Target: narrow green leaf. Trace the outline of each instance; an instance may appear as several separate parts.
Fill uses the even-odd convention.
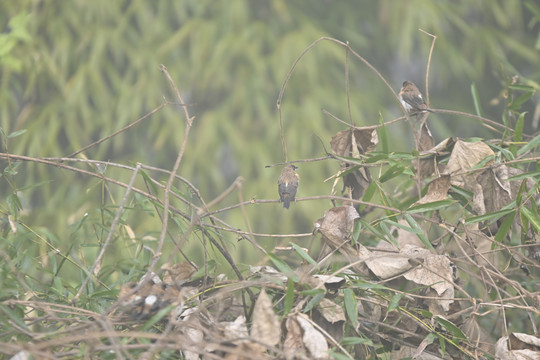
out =
[[[526,113],[527,112],[524,112],[520,114],[517,120],[514,133],[513,138],[515,142],[521,142],[522,140],[522,135],[524,124],[524,117]]]
[[[446,348],[446,342],[444,338],[445,337],[439,336],[439,342],[441,349],[441,353],[443,357],[445,356]]]
[[[431,250],[435,250],[434,249],[431,243],[425,235],[424,232],[420,226],[413,217],[408,214],[404,214],[404,217],[413,230],[413,231],[419,238],[426,247]]]
[[[139,172],[142,176],[145,181],[146,185],[150,187],[152,190],[153,194],[157,194],[159,190],[156,184],[152,181],[150,177],[144,170],[140,169]]]
[[[291,310],[294,303],[294,282],[289,277],[287,285],[287,290],[285,295],[284,304],[284,316],[285,316],[290,313],[290,309]]]
[[[446,199],[444,200],[440,200],[428,203],[416,205],[411,207],[406,212],[411,214],[424,212],[438,210],[446,208],[455,203],[457,201],[450,199]]]
[[[353,337],[345,337],[341,339],[341,344],[345,346],[350,345],[354,345],[363,344],[369,346],[374,346],[372,340],[367,338]]]
[[[284,274],[295,282],[299,282],[299,277],[295,273],[290,267],[289,265],[275,255],[271,253],[268,254],[268,255],[275,266]]]
[[[535,88],[527,85],[513,84],[508,86],[509,89],[522,91],[534,93],[535,92]]]
[[[16,220],[18,217],[19,210],[22,210],[22,206],[18,197],[16,193],[12,193],[7,196],[7,202],[10,212],[10,213]]]
[[[469,218],[465,220],[465,224],[467,225],[484,221],[492,220],[493,221],[497,220],[503,216],[515,211],[515,209],[504,209],[494,212],[488,213],[483,215],[475,216]]]
[[[540,135],[537,135],[536,137],[529,141],[527,145],[523,146],[522,148],[517,151],[518,156],[526,153],[530,151],[534,148],[540,144]]]
[[[375,289],[380,290],[389,290],[388,287],[384,286],[384,285],[360,281],[361,282],[356,282],[352,283],[351,287],[353,287],[366,290],[371,290]]]
[[[536,233],[540,231],[540,220],[537,213],[535,214],[533,211],[526,207],[522,207],[520,210],[523,215],[529,220],[531,224],[535,229]]]
[[[398,246],[397,240],[394,237],[392,233],[389,228],[383,220],[379,225],[379,227],[385,235],[385,239],[388,241],[390,241],[395,247],[399,247]]]
[[[24,319],[24,314],[20,311],[19,307],[12,309],[10,307],[3,304],[0,304],[0,313],[2,313],[9,318],[21,328],[24,329],[29,330],[26,324],[23,319]]]
[[[379,179],[379,183],[383,183],[403,173],[405,169],[403,165],[399,164],[400,165],[397,164],[392,166],[383,173]]]
[[[500,226],[496,234],[495,239],[494,237],[495,242],[501,243],[507,235],[510,229],[516,215],[516,211],[512,211],[510,214],[506,215],[506,216],[503,222]],[[496,245],[494,243],[492,246]]]
[[[399,303],[402,297],[402,294],[398,293],[396,293],[392,298],[389,303],[387,309],[387,314],[395,310],[399,307]]]
[[[151,327],[162,319],[170,313],[177,305],[173,304],[172,304],[163,308],[159,311],[146,322],[141,329],[141,331],[146,331],[151,328]]]
[[[508,181],[521,180],[525,179],[532,178],[540,177],[540,171],[533,171],[531,172],[527,172],[512,176],[508,178]]]
[[[310,311],[323,299],[325,295],[324,290],[323,292],[316,294],[306,305],[303,310],[304,313],[306,313]]]
[[[474,82],[471,85],[471,92],[476,113],[478,116],[482,116],[482,110],[481,106],[480,99],[477,88]]]
[[[531,93],[527,92],[527,93],[522,94],[516,98],[512,100],[512,101],[509,105],[509,109],[512,110],[516,111],[519,110],[522,105],[532,97],[533,93]]]
[[[27,132],[27,129],[23,129],[10,133],[8,136],[7,134],[7,138],[14,138],[23,134]]]
[[[318,265],[316,261],[301,247],[294,243],[290,243],[291,245],[298,254],[306,261],[311,264],[316,266]]]
[[[377,189],[376,183],[375,182],[371,182],[364,192],[363,197],[362,196],[363,201],[367,202],[371,201],[371,200]]]
[[[357,303],[353,290],[349,288],[347,288],[343,290],[344,295],[344,299],[345,309],[352,326],[356,328],[358,324],[358,318]]]
[[[320,294],[325,294],[325,290],[323,289],[317,288],[319,289],[310,289],[302,290],[300,293],[301,295],[306,296],[316,296]]]
[[[448,331],[456,338],[464,340],[468,340],[465,334],[455,325],[454,324],[443,317],[439,315],[435,315],[435,319],[442,327]]]
[[[517,194],[516,197],[516,206],[520,206],[522,202],[522,196],[523,194],[526,190],[526,180],[524,179],[521,184]]]

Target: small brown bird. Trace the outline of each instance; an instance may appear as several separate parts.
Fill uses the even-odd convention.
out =
[[[284,202],[283,203],[284,208],[288,209],[291,201],[295,201],[295,198],[299,184],[299,176],[296,172],[297,167],[294,165],[289,165],[284,167],[278,180],[278,190],[280,198],[280,202]]]
[[[404,81],[401,89],[399,93],[399,97],[401,102],[404,107],[409,113],[428,112],[434,112],[430,109],[429,109],[424,100],[421,93],[417,87],[413,82],[408,81]]]

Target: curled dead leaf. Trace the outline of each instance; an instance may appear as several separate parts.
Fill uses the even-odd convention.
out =
[[[353,130],[347,130],[339,132],[333,136],[330,143],[332,151],[339,156],[356,158],[360,159],[360,155],[366,153],[375,149],[378,143],[378,139],[376,129],[372,128],[366,128],[362,129],[358,128]],[[343,188],[342,193],[346,194],[347,188],[351,189],[351,195],[353,199],[359,199],[363,196],[364,191],[371,182],[371,177],[369,171],[365,168],[359,167],[355,170],[350,172],[343,177]],[[353,165],[342,160],[340,164],[342,172],[350,169]]]

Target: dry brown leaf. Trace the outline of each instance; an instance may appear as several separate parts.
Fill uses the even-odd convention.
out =
[[[345,284],[346,280],[345,278],[336,276],[319,274],[312,276],[317,279],[321,280],[327,290],[331,290],[336,291],[343,285]]]
[[[540,351],[540,343],[540,338],[536,336],[522,333],[511,333],[509,337],[510,343],[510,348],[513,350],[518,350],[527,349],[531,350]]]
[[[248,338],[249,334],[244,315],[240,315],[232,322],[221,322],[219,327],[224,329],[224,337],[228,340],[235,340],[241,338]],[[244,339],[240,342],[245,341]]]
[[[296,319],[298,323],[302,329],[303,333],[302,340],[304,345],[308,350],[310,354],[312,359],[329,359],[328,349],[328,345],[325,338],[311,323],[308,319],[306,315],[302,314],[296,315]]]
[[[364,264],[357,261],[367,258],[370,253],[363,245],[357,243],[357,248],[353,248],[349,243],[354,227],[354,221],[360,216],[353,206],[341,206],[332,208],[326,211],[323,218],[317,220],[315,223],[314,233],[320,232],[325,243],[333,250],[338,249],[340,253],[344,255],[350,263],[354,263],[358,262],[358,264],[353,266],[353,269],[362,274],[367,274],[368,272]]]
[[[286,322],[286,327],[287,333],[286,337],[284,341],[284,350],[286,359],[294,359],[296,355],[297,357],[301,357],[306,354],[306,350],[304,346],[302,338],[303,334],[302,329],[297,321],[296,322],[295,316],[288,316]]]
[[[432,149],[435,145],[433,137],[426,123],[424,123],[418,132],[418,152],[426,151]],[[435,158],[429,158],[425,159],[419,159],[413,162],[416,169],[417,174],[420,179],[424,179],[432,175],[435,169]]]
[[[360,217],[355,208],[351,206],[341,206],[332,208],[326,211],[323,218],[318,220],[315,225],[316,230],[320,231],[323,235],[328,245],[333,249],[337,248],[345,243],[350,241],[350,237],[354,229],[354,221]]]
[[[526,347],[519,349],[514,349],[511,344],[523,343],[523,341],[517,338],[514,333],[510,335],[511,340],[509,345],[509,338],[506,336],[500,338],[497,342],[495,346],[496,350],[495,353],[496,359],[505,360],[540,360],[540,346],[533,344],[538,341],[538,338],[528,335],[524,334],[520,334],[520,336],[523,340],[523,335],[527,335],[526,336],[529,342],[533,338],[535,338],[532,345],[526,341],[523,345]]]
[[[477,176],[473,194],[473,209],[477,215],[482,215],[500,210],[516,199],[519,189],[521,185],[521,181],[509,181],[508,178],[523,173],[518,169],[507,167],[505,164],[492,168],[487,169]],[[528,191],[536,185],[534,180],[530,178],[526,180],[526,187]],[[494,234],[498,229],[497,223],[492,223],[488,229]],[[515,224],[521,225],[520,217],[515,217]],[[532,201],[538,201],[537,195]]]
[[[328,299],[323,298],[317,306],[318,309],[325,320],[333,324],[334,323],[346,320],[344,310],[339,306],[335,303]]]
[[[412,268],[412,266],[409,262],[409,257],[400,253],[376,252],[372,252],[372,256],[365,261],[365,263],[369,269],[380,279],[384,280],[401,274]]]
[[[477,182],[480,187],[475,187],[475,196],[477,191],[482,191],[483,209],[486,213],[497,211],[501,209],[512,201],[516,194],[512,192],[511,186],[507,179],[508,179],[508,168],[505,166],[501,166],[494,169],[487,169],[477,176]],[[479,205],[477,202],[475,205]],[[477,215],[483,215],[482,213]]]
[[[463,187],[471,191],[472,191],[475,184],[475,174],[464,174],[481,161],[487,157],[494,155],[494,153],[489,146],[482,142],[465,142],[461,140],[457,140],[455,144],[446,167],[443,173],[451,175],[451,184],[456,186]]]
[[[333,136],[330,143],[332,151],[338,155],[348,157],[360,154],[364,154],[375,149],[378,142],[378,138],[376,129],[369,127],[371,128],[359,128],[352,130],[346,130],[338,132],[337,134]]]
[[[405,278],[418,284],[423,285],[430,285],[437,293],[440,296],[449,289],[453,288],[452,284],[445,279],[452,279],[453,274],[453,270],[451,266],[451,262],[446,256],[433,254],[427,249],[408,246],[403,249],[403,254],[409,255],[411,258],[421,260],[421,265],[409,272],[405,274]]]
[[[420,200],[415,203],[415,205],[422,204],[442,200],[448,199],[448,191],[451,185],[450,180],[450,175],[442,175],[439,177],[434,179],[429,183],[428,188],[426,195],[421,198]]]
[[[409,255],[411,259],[419,260],[420,265],[403,275],[406,279],[421,285],[427,285],[437,293],[433,295],[439,296],[441,300],[431,300],[431,310],[435,313],[440,314],[442,310],[444,313],[448,312],[450,305],[453,301],[454,295],[454,286],[449,282],[453,277],[453,269],[450,261],[447,256],[432,254],[429,250],[421,248],[417,248],[410,246],[403,248],[403,253]]]
[[[360,154],[364,154],[375,149],[378,142],[377,131],[372,128],[367,129],[359,129],[342,131],[333,136],[330,143],[332,151],[339,156],[346,157],[360,158]],[[344,186],[342,192],[343,194],[347,193],[347,188],[352,189],[352,198],[357,200],[361,198],[364,191],[371,182],[371,177],[368,171],[364,168],[358,168],[358,169],[344,176],[343,179]],[[340,161],[341,171],[347,170],[351,165],[346,162]]]
[[[255,304],[253,319],[253,323],[251,329],[251,337],[260,342],[269,346],[274,346],[279,343],[281,335],[280,322],[278,316],[274,313],[271,301],[264,288],[262,289]]]

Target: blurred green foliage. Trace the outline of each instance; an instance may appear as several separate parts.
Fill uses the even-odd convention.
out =
[[[520,75],[522,82],[538,90],[539,28],[540,8],[536,2],[507,0],[493,1],[309,1],[262,0],[122,1],[73,1],[65,2],[21,0],[0,2],[0,24],[4,24],[0,38],[0,126],[6,135],[25,128],[28,132],[12,138],[3,137],[3,152],[39,157],[58,157],[66,155],[129,124],[161,104],[164,100],[176,101],[158,65],[165,64],[172,75],[196,119],[179,173],[197,186],[208,202],[228,187],[237,176],[244,176],[243,198],[277,199],[276,179],[281,169],[264,166],[283,161],[276,98],[287,72],[303,50],[320,36],[330,36],[346,42],[375,66],[397,90],[406,78],[424,87],[426,67],[431,38],[417,30],[422,29],[437,36],[430,76],[430,97],[433,107],[475,112],[469,86],[474,81],[488,117],[498,120],[504,105],[502,92],[510,75]],[[343,119],[348,119],[345,85],[345,51],[331,42],[318,43],[300,62],[288,84],[282,105],[289,160],[322,156],[331,136],[345,127],[320,113],[322,107]],[[90,178],[42,165],[23,163],[0,187],[2,200],[17,192],[21,200],[22,217],[27,225],[48,228],[66,249],[72,240],[70,228],[87,214],[99,223],[107,206],[114,206],[124,190]],[[171,169],[184,133],[185,120],[179,107],[169,106],[134,128],[84,153],[87,158],[122,163],[140,162],[162,168]],[[352,122],[358,125],[377,124],[380,113],[385,121],[400,115],[398,103],[368,68],[349,57]],[[287,213],[277,204],[251,207],[248,216],[253,231],[263,233],[311,232],[313,222],[329,207],[329,202],[299,202]],[[299,197],[330,194],[331,184],[322,182],[338,170],[338,163],[319,162],[300,164],[301,183]],[[432,124],[437,140],[453,135],[465,137],[486,135],[485,129],[469,120],[436,116]],[[140,238],[159,230],[161,222],[136,204],[131,219],[137,219],[135,231]],[[388,127],[394,151],[410,151],[413,138],[405,124]],[[240,211],[223,215],[233,226],[245,226]],[[105,175],[125,181],[132,175],[128,172],[107,168]],[[537,94],[521,108],[533,115],[539,99]],[[101,234],[93,228],[82,241],[99,242]],[[538,124],[538,116],[525,121],[525,133]],[[240,200],[232,195],[224,202],[232,204]],[[1,209],[6,215],[11,211],[4,205]],[[272,240],[263,246],[274,247]],[[30,184],[34,188],[19,191]]]

